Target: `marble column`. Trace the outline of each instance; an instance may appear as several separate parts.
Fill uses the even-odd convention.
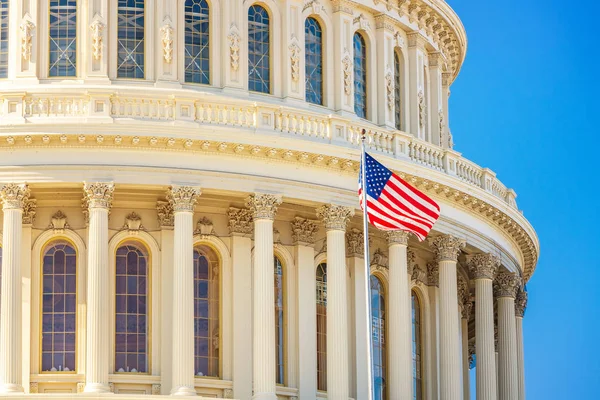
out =
[[[522,290],[518,292],[515,302],[516,328],[517,352],[517,366],[518,392],[518,400],[525,400],[525,389],[524,366],[524,357],[523,334],[523,319],[527,305],[528,296],[526,291]]]
[[[387,234],[389,258],[388,324],[389,374],[388,372],[389,392],[390,399],[413,398],[412,357],[412,329],[410,281],[408,276],[407,257],[408,233],[401,231],[392,231]]]
[[[496,400],[497,388],[494,349],[494,317],[493,294],[493,279],[497,272],[499,265],[499,261],[497,257],[491,254],[476,254],[468,258],[468,266],[475,283],[475,311],[477,364],[476,375],[476,398],[479,400]]]
[[[498,331],[499,347],[498,351],[499,393],[499,400],[513,400],[518,398],[519,392],[517,362],[517,342],[515,308],[515,298],[521,282],[519,277],[512,273],[504,272],[498,274],[494,283],[498,304]]]
[[[348,340],[346,262],[345,237],[345,230],[348,219],[355,214],[352,208],[335,205],[324,205],[317,210],[317,216],[325,223],[327,234],[327,379],[328,383],[327,390],[329,400],[348,400],[349,394]]]
[[[248,197],[246,205],[252,213],[254,222],[253,310],[253,400],[276,400],[276,373],[274,295],[274,262],[273,239],[273,223],[278,206],[281,202],[281,197],[269,194],[256,193]]]
[[[0,334],[0,392],[7,395],[23,392],[22,377],[22,322],[21,249],[23,208],[29,197],[30,193],[27,184],[15,184],[11,183],[3,186],[0,192],[0,196],[3,206],[3,230],[1,295]]]
[[[188,186],[172,186],[167,192],[167,198],[173,209],[174,218],[173,261],[172,270],[173,275],[172,342],[172,380],[171,395],[177,395],[196,396],[194,381],[194,323],[193,284],[194,279],[193,266],[193,215],[195,205],[201,192],[199,188]]]
[[[470,400],[470,390],[469,367],[469,338],[468,325],[472,310],[473,304],[470,297],[464,301],[462,309],[461,318],[462,354],[463,387],[463,396],[464,400]]]
[[[108,322],[111,311],[108,307],[109,288],[108,229],[108,216],[112,203],[114,188],[114,183],[97,182],[95,183],[84,183],[84,202],[86,203],[89,221],[88,232],[87,294],[87,304],[86,377],[85,392],[100,393],[110,392],[108,379],[109,371],[109,343],[110,331]]]
[[[461,250],[466,244],[465,240],[448,235],[442,235],[429,240],[435,251],[439,266],[439,292],[440,296],[439,307],[439,319],[440,325],[439,329],[440,339],[439,359],[440,365],[440,400],[460,400],[462,395],[462,383],[460,377],[461,362],[459,328],[458,323],[457,278],[456,271],[457,260]]]

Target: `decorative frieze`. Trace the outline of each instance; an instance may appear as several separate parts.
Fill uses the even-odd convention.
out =
[[[439,287],[439,263],[435,260],[427,262],[427,280],[426,284],[429,286],[434,286]]]
[[[240,47],[241,37],[240,32],[236,24],[232,23],[230,27],[229,33],[227,37],[229,43],[230,57],[230,61],[231,69],[238,72],[239,67],[240,51]]]
[[[296,244],[300,243],[307,244],[314,244],[315,240],[315,236],[319,229],[318,225],[318,221],[295,217],[293,221],[291,221],[292,237],[294,243]]]
[[[24,202],[23,207],[22,223],[25,225],[29,225],[33,224],[36,215],[37,201],[36,199],[29,199]]]
[[[401,244],[402,245],[407,246],[408,244],[409,233],[404,231],[396,230],[398,231],[387,231],[386,233],[386,237],[389,245],[397,244]],[[414,257],[414,252],[413,255]]]
[[[30,192],[29,188],[27,184],[20,184],[10,183],[3,186],[0,190],[0,197],[2,201],[3,205],[3,209],[23,209],[28,200],[29,200]]]
[[[364,236],[363,231],[353,228],[348,232],[346,234],[346,249],[348,257],[364,257]]]
[[[528,296],[527,292],[523,290],[519,290],[516,297],[515,302],[515,313],[516,317],[518,317],[523,318],[527,307]]]
[[[86,202],[88,208],[101,208],[110,209],[112,205],[113,196],[114,192],[114,185],[111,181],[110,183],[102,182],[87,183],[87,181],[84,185],[84,202]]]
[[[467,257],[467,264],[472,276],[474,280],[481,279],[486,279],[493,280],[497,272],[500,265],[500,259],[496,256],[492,254],[488,253],[486,254],[481,254],[471,255]]]
[[[348,207],[330,204],[321,206],[316,211],[318,219],[322,219],[326,227],[326,230],[340,230],[345,231],[347,222],[354,214],[354,209]]]
[[[282,203],[282,199],[280,195],[267,194],[261,193],[255,193],[246,198],[246,206],[252,213],[254,219],[268,219],[273,220],[277,211],[278,206]]]
[[[462,239],[449,235],[443,235],[428,239],[429,243],[433,248],[439,261],[457,261],[459,255],[462,249],[464,249],[466,245],[466,241]]]
[[[173,208],[170,202],[166,201],[157,201],[157,216],[160,227],[174,227],[174,219]]]
[[[521,284],[521,280],[516,274],[507,272],[498,273],[494,282],[494,290],[498,298],[505,297],[510,297],[514,299],[516,296]]]
[[[213,235],[215,234],[214,227],[212,221],[210,220],[205,216],[204,217],[197,221],[196,229],[194,231],[194,235],[208,236]]]
[[[245,235],[252,234],[253,230],[253,221],[252,212],[247,209],[240,209],[231,207],[227,213],[229,221],[229,230],[231,234],[243,234]]]
[[[174,213],[181,212],[193,212],[196,203],[201,193],[200,188],[189,186],[171,186],[167,192],[167,199],[172,206]]]

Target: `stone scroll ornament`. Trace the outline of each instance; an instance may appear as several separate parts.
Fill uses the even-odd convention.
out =
[[[163,53],[163,57],[166,63],[171,63],[173,59],[173,33],[174,31],[170,24],[166,23],[168,24],[163,25],[161,29],[162,39]]]
[[[35,29],[35,24],[31,21],[27,20],[23,20],[20,26],[21,34],[21,52],[22,58],[26,61],[30,61],[32,51],[31,50],[32,47],[33,33]]]
[[[230,55],[230,60],[231,68],[235,71],[239,70],[239,65],[240,53],[239,55],[240,48],[241,36],[239,30],[235,24],[231,24],[229,34],[227,37],[229,43]]]
[[[102,55],[103,41],[103,33],[105,26],[103,23],[96,19],[91,23],[90,28],[92,35],[91,37],[92,41],[92,52],[94,60],[100,60]]]
[[[387,97],[387,104],[389,109],[393,111],[395,99],[394,92],[394,84],[393,75],[391,69],[388,67],[385,77],[385,81]]]

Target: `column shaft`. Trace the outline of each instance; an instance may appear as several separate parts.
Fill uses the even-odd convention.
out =
[[[470,392],[469,369],[469,363],[468,340],[468,321],[465,317],[461,319],[462,351],[462,360],[463,382],[463,400],[470,400]]]
[[[524,367],[524,358],[523,335],[523,330],[522,325],[523,321],[523,317],[516,317],[516,334],[517,356],[517,362],[518,384],[518,400],[525,400],[525,390]]]
[[[498,299],[499,359],[499,388],[500,400],[509,400],[518,399],[519,393],[517,355],[516,324],[514,298],[508,297],[501,297]]]
[[[493,303],[493,287],[491,279],[475,279],[476,291],[476,304],[475,308],[476,336],[476,350],[477,360],[476,377],[477,381],[476,390],[478,400],[495,400],[497,391],[494,349],[494,326]]]
[[[22,305],[21,300],[21,248],[22,226],[22,208],[7,208],[6,202],[4,207],[2,260],[1,309],[0,324],[1,328],[0,353],[0,393],[12,393],[23,392],[21,362],[22,339],[21,330]]]
[[[298,277],[297,282],[298,304],[298,335],[299,339],[298,358],[298,368],[299,374],[298,378],[299,400],[315,400],[317,391],[317,378],[315,372],[317,368],[316,351],[317,353],[316,333],[316,303],[315,299],[316,287],[314,257],[314,248],[298,244],[295,247],[295,258],[297,263]]]

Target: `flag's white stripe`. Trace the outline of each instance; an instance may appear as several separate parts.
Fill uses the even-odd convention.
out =
[[[393,182],[397,186],[405,193],[413,199],[424,207],[430,210],[435,214],[439,214],[439,210],[430,203],[424,200],[420,197],[415,194],[409,189],[403,183],[397,179],[392,175],[389,180]]]
[[[432,224],[436,221],[429,216],[421,212],[415,213],[409,206],[405,200],[401,202],[410,210],[408,211],[404,211],[399,208],[396,212],[401,213],[405,215],[409,218],[413,218],[423,223]],[[384,190],[380,197],[391,205],[395,205],[395,201],[389,196],[395,197],[393,191],[389,190]],[[412,215],[410,211],[411,211],[417,215]]]
[[[392,216],[400,221],[414,225],[422,229],[427,232],[432,228],[432,224],[425,224],[419,221],[400,215],[392,210],[373,199],[371,196],[367,195],[368,202],[377,204],[377,207],[381,209],[381,211],[386,213],[388,215],[382,214],[372,207],[367,210],[370,215],[371,213],[375,215],[381,219],[387,221],[391,224],[398,225],[398,222],[391,219],[387,215]]]
[[[396,192],[392,190],[387,190],[386,193],[393,197],[403,204],[413,212],[418,215],[425,219],[433,223],[438,219],[433,217],[427,214],[414,205],[409,202]],[[401,190],[405,193],[410,194],[409,191],[400,184]],[[420,204],[423,204],[422,200],[416,199],[414,195],[410,197]],[[435,210],[431,210],[435,215],[439,216],[439,211]]]

